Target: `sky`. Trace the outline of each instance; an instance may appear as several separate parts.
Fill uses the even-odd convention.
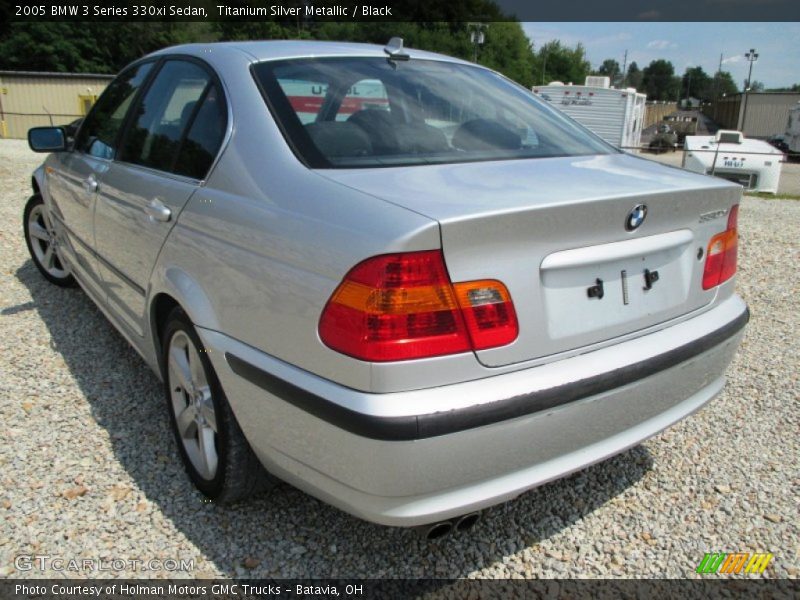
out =
[[[641,70],[653,60],[662,58],[672,62],[677,74],[681,74],[689,67],[700,66],[710,75],[717,71],[721,53],[723,57],[723,70],[729,71],[740,88],[747,77],[749,64],[744,54],[754,47],[760,56],[753,66],[752,80],[764,83],[767,88],[790,86],[800,82],[800,23],[700,23],[634,22],[612,23],[522,23],[522,24],[525,32],[534,44],[534,49],[551,40],[557,39],[570,46],[581,43],[586,47],[588,59],[595,70],[606,58],[614,58],[622,66],[626,48],[628,52],[628,66],[634,60]]]

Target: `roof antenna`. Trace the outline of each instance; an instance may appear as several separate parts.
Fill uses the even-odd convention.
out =
[[[403,43],[403,39],[399,37],[392,37],[384,48],[384,52],[389,55],[389,60],[392,61],[401,60],[406,61],[410,59],[410,57],[404,50]]]

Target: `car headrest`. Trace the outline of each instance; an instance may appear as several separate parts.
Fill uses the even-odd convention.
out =
[[[521,147],[522,140],[519,135],[496,121],[485,119],[474,119],[464,123],[458,128],[453,136],[452,145],[459,149],[467,151],[475,151],[501,149],[515,150]]]
[[[323,155],[330,158],[362,156],[370,155],[372,151],[372,146],[369,138],[363,130],[353,123],[332,121],[324,121],[307,124],[305,129],[314,143]]]

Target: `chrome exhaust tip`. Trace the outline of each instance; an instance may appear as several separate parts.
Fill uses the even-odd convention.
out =
[[[469,530],[479,522],[481,515],[479,512],[475,512],[464,515],[458,519],[455,526],[455,530],[459,532],[463,532]]]
[[[427,540],[432,540],[440,538],[449,534],[454,530],[454,526],[452,522],[448,521],[435,523],[422,528],[422,533]]]

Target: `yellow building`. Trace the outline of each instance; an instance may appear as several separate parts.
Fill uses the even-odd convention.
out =
[[[0,137],[7,138],[26,139],[28,129],[36,126],[63,125],[86,115],[96,99],[114,77],[110,75],[37,72],[12,71],[0,71]]]

